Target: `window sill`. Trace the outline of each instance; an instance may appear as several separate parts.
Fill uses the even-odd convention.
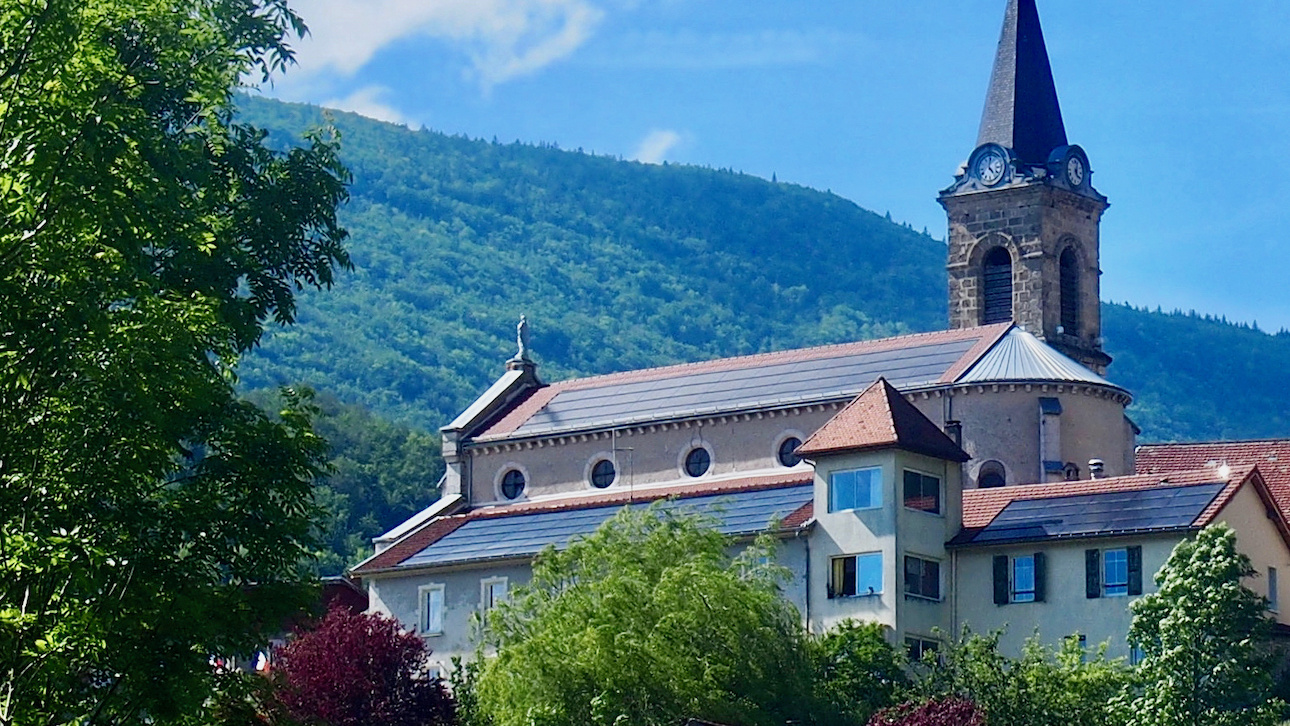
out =
[[[843,595],[834,595],[828,596],[828,599],[834,600],[855,599],[863,599],[872,598],[877,599],[881,598],[882,594],[881,592],[876,592],[872,593],[855,594]]]
[[[943,602],[943,598],[937,597],[932,597],[911,593],[904,593],[905,600],[912,601],[919,601],[934,604],[939,604]]]
[[[833,510],[829,510],[828,514],[840,514],[858,512],[879,511],[883,509],[883,506],[878,506],[874,507],[853,508]]]
[[[905,506],[903,510],[910,512],[916,512],[942,519],[946,518],[944,512],[936,512]]]

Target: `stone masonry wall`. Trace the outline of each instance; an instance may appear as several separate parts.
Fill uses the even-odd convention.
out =
[[[952,329],[981,325],[983,312],[982,265],[985,254],[998,245],[1010,250],[1013,265],[1013,319],[1020,326],[1098,372],[1104,372],[1109,359],[1101,352],[1100,306],[1099,225],[1105,206],[1100,201],[1040,183],[942,198],[949,220],[948,270],[949,284],[949,321]],[[1060,331],[1060,254],[1069,246],[1075,249],[1080,265],[1079,331]]]

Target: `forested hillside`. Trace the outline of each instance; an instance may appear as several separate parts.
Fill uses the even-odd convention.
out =
[[[486,388],[514,352],[514,325],[522,312],[532,321],[534,350],[548,379],[944,327],[944,244],[831,194],[723,170],[635,163],[543,146],[481,141],[398,127],[339,112],[332,119],[343,134],[343,157],[354,173],[351,201],[342,213],[355,266],[331,292],[300,294],[299,325],[267,335],[263,348],[241,366],[242,384],[251,389],[298,381],[417,427],[435,430]],[[1104,307],[1107,350],[1116,358],[1110,376],[1138,396],[1132,414],[1148,440],[1231,438],[1290,435],[1285,402],[1290,394],[1290,334],[1274,335],[1193,315],[1153,313],[1110,304]],[[270,144],[293,144],[300,130],[323,119],[317,108],[247,98],[243,118],[270,131]]]

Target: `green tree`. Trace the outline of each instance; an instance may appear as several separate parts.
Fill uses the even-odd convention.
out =
[[[1140,690],[1119,702],[1126,722],[1132,726],[1255,726],[1278,723],[1278,704],[1268,700],[1272,689],[1271,654],[1267,641],[1271,622],[1266,615],[1267,601],[1242,585],[1243,579],[1256,575],[1248,558],[1236,550],[1236,531],[1221,523],[1203,529],[1195,538],[1180,542],[1155,578],[1157,590],[1130,605],[1133,618],[1128,641],[1142,650],[1145,656],[1139,668],[1142,684]]]
[[[348,264],[334,210],[345,197],[346,176],[330,140],[317,135],[307,147],[276,154],[262,146],[262,134],[232,121],[231,94],[246,74],[266,74],[291,60],[286,38],[304,28],[282,0],[9,0],[0,9],[0,724],[165,722],[195,711],[211,694],[210,656],[243,652],[301,600],[299,560],[317,546],[312,481],[324,460],[324,443],[311,431],[309,401],[288,392],[281,415],[270,417],[233,394],[234,365],[259,340],[266,321],[292,322],[298,288],[330,285],[335,267]]]
[[[1108,703],[1126,687],[1130,675],[1120,662],[1106,659],[1102,648],[1091,657],[1075,638],[1066,638],[1056,649],[1044,645],[1035,637],[1028,639],[1018,660],[1000,654],[998,647],[999,633],[984,636],[965,629],[959,639],[946,647],[936,660],[928,660],[916,681],[913,691],[922,699],[957,696],[976,704],[985,715],[989,726],[1068,726],[1072,724],[1106,724],[1109,718]]]
[[[893,706],[908,685],[903,659],[887,640],[885,627],[877,623],[847,620],[809,642],[814,698],[812,722],[821,726],[864,726],[878,710]]]
[[[773,563],[775,543],[766,536],[731,557],[732,542],[703,517],[672,513],[657,505],[643,511],[623,510],[594,533],[561,551],[548,549],[535,561],[533,581],[488,619],[489,634],[499,651],[486,665],[478,684],[479,710],[497,726],[673,725],[688,717],[751,726],[803,722],[809,695],[808,665],[799,615],[778,591],[783,569]]]

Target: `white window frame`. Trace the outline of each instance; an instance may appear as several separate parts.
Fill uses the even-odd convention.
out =
[[[418,624],[418,630],[421,635],[428,636],[442,635],[444,631],[443,626],[446,610],[445,584],[441,583],[432,583],[418,587],[418,601],[419,605]],[[438,629],[431,628],[431,611],[429,603],[429,596],[436,591],[439,595]]]
[[[944,478],[940,475],[916,469],[904,468],[902,472],[900,484],[900,496],[903,508],[909,510],[940,517],[944,517]],[[908,473],[913,473],[923,477],[935,479],[937,483],[936,501],[937,507],[935,511],[911,507],[906,503],[904,475]]]
[[[883,505],[883,496],[884,482],[883,471],[881,467],[863,467],[856,469],[850,469],[830,472],[828,486],[828,512],[862,511],[881,509]],[[838,485],[837,480],[840,475],[853,475],[862,472],[877,472],[876,481],[870,481],[870,490],[869,505],[864,507],[842,507],[834,508],[834,493]]]
[[[940,560],[925,556],[907,552],[904,556],[906,560],[911,559],[917,560],[923,563],[929,563],[937,565],[937,593],[935,597],[920,593],[913,593],[908,590],[908,567],[907,562],[902,561],[902,578],[904,582],[903,594],[908,598],[922,600],[928,602],[942,602],[944,595],[943,566]]]
[[[830,559],[829,579],[828,584],[833,598],[868,597],[876,597],[882,595],[885,577],[883,552],[877,551],[835,556]],[[878,558],[878,569],[879,575],[877,585],[873,592],[869,592],[867,587],[861,593],[861,571],[860,564],[861,558],[874,558]],[[836,576],[839,561],[853,560],[855,564],[855,592],[851,593],[840,592]]]
[[[1129,584],[1128,563],[1128,548],[1112,548],[1103,550],[1101,566],[1102,572],[1102,593],[1104,597],[1124,597],[1128,595]],[[1123,570],[1124,576],[1122,581],[1112,582],[1109,570],[1111,566],[1111,556],[1114,552],[1123,557]],[[1122,591],[1113,592],[1111,588],[1122,589]]]
[[[1279,587],[1278,576],[1278,572],[1276,566],[1268,566],[1268,610],[1273,613],[1279,613],[1278,591]]]
[[[481,589],[480,610],[486,612],[496,606],[499,601],[492,599],[492,586],[501,585],[506,589],[500,602],[508,601],[509,596],[509,591],[508,578],[503,576],[485,578],[481,580]]]
[[[1031,554],[1012,556],[1009,563],[1009,602],[1014,603],[1026,603],[1035,602],[1038,581],[1035,560],[1035,556]],[[1017,580],[1017,562],[1029,560],[1030,565],[1030,587],[1028,591],[1019,590]]]

